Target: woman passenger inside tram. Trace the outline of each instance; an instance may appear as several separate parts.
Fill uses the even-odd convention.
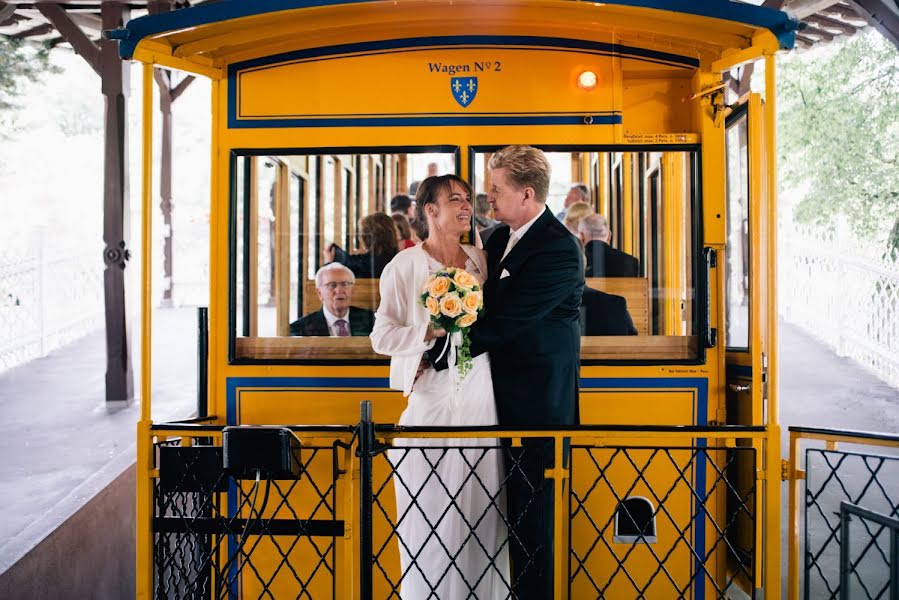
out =
[[[359,223],[360,237],[364,249],[363,253],[351,254],[334,243],[324,250],[324,258],[326,262],[338,262],[350,268],[356,278],[379,278],[384,268],[399,251],[398,242],[399,233],[393,219],[385,213],[377,212],[362,218]]]
[[[398,213],[394,213],[390,216],[394,221],[398,230],[398,245],[401,250],[404,249],[415,246],[416,242],[412,238],[413,233],[410,221],[405,215]]]

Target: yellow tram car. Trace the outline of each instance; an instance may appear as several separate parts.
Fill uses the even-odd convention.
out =
[[[639,261],[632,277],[586,277],[587,286],[624,298],[638,335],[581,338],[580,428],[562,431],[454,432],[452,438],[548,436],[571,439],[571,463],[546,473],[555,483],[554,589],[556,598],[725,598],[741,593],[780,597],[780,430],[777,419],[774,272],[775,224],[775,54],[791,47],[798,24],[782,12],[723,0],[616,0],[600,3],[564,0],[281,0],[257,1],[223,0],[137,19],[115,32],[123,57],[144,63],[144,274],[151,273],[152,70],[163,67],[209,77],[211,81],[212,169],[207,414],[190,423],[155,423],[151,418],[151,282],[146,274],[143,295],[142,409],[138,432],[138,597],[400,598],[401,591],[391,467],[382,450],[401,438],[447,437],[446,433],[393,428],[406,403],[401,391],[389,389],[387,359],[374,353],[368,337],[291,336],[291,324],[321,307],[314,277],[335,244],[349,252],[365,249],[359,221],[375,212],[391,212],[390,199],[424,177],[428,163],[467,179],[477,194],[488,190],[490,153],[511,143],[544,149],[554,168],[549,206],[558,211],[570,186],[585,183],[588,204],[610,222],[611,246]],[[727,104],[722,77],[752,60],[764,62],[764,90]],[[352,290],[352,305],[374,311],[379,302],[378,279],[358,278]],[[270,461],[269,448],[290,451],[264,483],[252,475],[253,460]],[[281,426],[237,431],[229,454],[226,426]],[[364,401],[377,427],[359,419]],[[261,431],[250,443],[236,436]]]

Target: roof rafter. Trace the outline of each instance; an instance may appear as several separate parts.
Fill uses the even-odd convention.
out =
[[[76,25],[65,11],[58,4],[38,4],[38,8],[42,14],[72,46],[76,53],[82,56],[96,73],[102,77],[100,61],[100,48]]]

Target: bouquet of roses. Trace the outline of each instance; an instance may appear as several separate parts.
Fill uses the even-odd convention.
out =
[[[472,363],[470,348],[469,329],[477,320],[480,313],[483,309],[483,295],[476,278],[463,269],[451,267],[437,272],[427,281],[420,297],[420,302],[428,311],[432,326],[445,330],[450,336],[450,346],[458,348],[457,366],[459,373],[463,376],[470,370]]]

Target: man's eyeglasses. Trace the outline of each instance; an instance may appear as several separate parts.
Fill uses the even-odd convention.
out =
[[[331,282],[323,284],[321,287],[324,287],[331,291],[335,291],[338,287],[345,290],[351,288],[354,284],[354,282],[345,281],[341,282]]]

